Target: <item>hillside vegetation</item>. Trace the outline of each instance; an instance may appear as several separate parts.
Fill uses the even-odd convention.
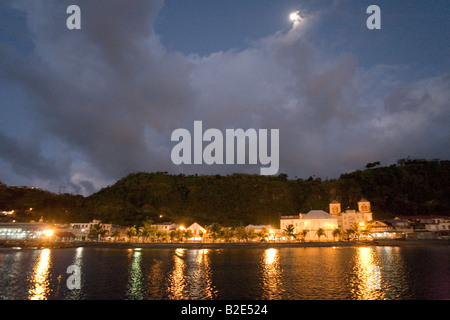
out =
[[[243,174],[202,176],[170,175],[166,173],[132,173],[115,183],[88,197],[52,193],[35,189],[0,186],[0,210],[16,210],[16,219],[24,221],[39,220],[42,216],[45,221],[66,222],[85,222],[95,219],[127,226],[140,225],[147,217],[156,221],[168,221],[187,224],[196,221],[202,224],[210,224],[214,222],[227,226],[254,224],[270,224],[278,227],[280,215],[293,215],[313,209],[321,209],[328,212],[328,205],[333,199],[342,203],[342,209],[356,209],[358,201],[363,197],[371,201],[374,219],[384,219],[404,215],[450,215],[450,161],[432,161],[403,159],[394,165],[379,168],[379,162],[368,164],[366,169],[342,175],[338,179],[326,180],[315,178],[293,180],[282,174],[273,177]]]

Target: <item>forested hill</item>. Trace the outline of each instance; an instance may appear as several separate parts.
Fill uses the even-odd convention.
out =
[[[146,217],[158,221],[169,221],[186,224],[196,221],[202,224],[217,222],[224,225],[269,224],[278,227],[280,215],[293,215],[313,209],[321,209],[328,212],[328,205],[333,199],[341,202],[343,208],[357,209],[357,202],[363,197],[371,201],[374,219],[382,219],[405,215],[450,215],[450,161],[399,160],[397,164],[385,167],[379,167],[377,162],[367,165],[367,169],[341,175],[340,179],[324,180],[316,178],[290,180],[283,174],[273,177],[243,174],[203,176],[170,175],[165,173],[134,173],[88,197],[74,196],[66,194],[58,195],[40,190],[20,189],[0,185],[0,210],[19,210],[18,218],[24,219],[38,219],[43,216],[45,220],[63,222],[84,222],[93,219],[124,225],[139,225]]]

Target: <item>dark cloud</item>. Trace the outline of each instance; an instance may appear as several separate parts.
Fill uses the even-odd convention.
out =
[[[205,128],[280,129],[280,172],[306,177],[310,175],[334,177],[342,172],[361,168],[368,162],[379,161],[388,164],[408,155],[448,157],[449,128],[449,76],[437,77],[407,84],[398,84],[393,75],[387,83],[386,69],[395,70],[395,66],[358,69],[356,56],[348,53],[324,54],[307,38],[319,18],[312,13],[300,25],[285,33],[279,32],[249,44],[247,49],[216,52],[207,56],[189,55],[166,51],[154,29],[155,21],[163,5],[163,1],[104,1],[28,1],[14,2],[15,8],[26,13],[28,27],[34,47],[27,56],[18,54],[4,46],[0,46],[2,78],[21,86],[31,103],[27,108],[33,116],[37,132],[45,132],[44,138],[17,139],[1,133],[0,157],[9,163],[16,173],[47,181],[63,181],[71,191],[88,194],[130,173],[143,170],[194,173],[231,173],[236,171],[258,173],[260,166],[173,166],[169,154],[174,144],[170,140],[171,132],[179,127],[193,131],[193,120],[202,120]],[[78,3],[82,8],[82,30],[74,31],[65,29],[65,7]]]
[[[68,168],[68,165],[62,166],[60,162],[57,166],[54,160],[45,158],[42,154],[40,147],[35,141],[18,139],[6,135],[0,132],[0,157],[8,162],[16,173],[25,176],[30,176],[45,179],[53,179],[63,174],[64,170]]]

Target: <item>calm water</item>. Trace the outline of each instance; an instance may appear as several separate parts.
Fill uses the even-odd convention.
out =
[[[306,248],[193,250],[187,249],[144,249],[140,250],[79,248],[75,249],[12,250],[0,249],[0,299],[196,299],[234,299],[238,300],[275,299],[291,300],[322,299],[450,299],[450,247],[363,247],[358,248]],[[66,282],[70,275],[66,272],[69,265],[80,266],[81,289],[68,290]]]

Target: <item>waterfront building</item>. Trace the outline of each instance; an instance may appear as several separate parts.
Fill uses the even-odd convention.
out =
[[[281,216],[280,221],[280,227],[281,231],[284,231],[290,225],[292,225],[294,229],[293,232],[294,234],[298,234],[300,231],[300,222],[299,224],[300,216],[298,215],[294,215],[296,216]]]
[[[301,214],[301,213],[297,216],[282,216],[280,220],[280,226],[281,230],[285,231],[288,226],[291,225],[294,227],[293,234],[300,234],[304,232],[306,233],[304,237],[304,241],[328,240],[333,239],[333,232],[338,226],[338,222],[336,217],[322,210],[312,210],[305,214]],[[323,231],[322,235],[317,234],[319,229]]]
[[[50,239],[54,234],[54,228],[50,225],[46,223],[0,223],[0,240],[37,240]]]
[[[193,241],[201,241],[205,234],[206,234],[207,230],[197,223],[195,221],[193,224],[189,226],[186,230],[192,231],[193,237],[188,239],[188,240]]]
[[[358,210],[352,210],[348,209],[343,212],[341,210],[341,204],[334,199],[329,205],[330,214],[337,218],[340,231],[345,231],[354,227],[355,225],[360,226],[364,226],[368,224],[373,219],[372,217],[371,206],[369,201],[363,198],[358,202]]]
[[[450,217],[444,216],[432,215],[428,216],[422,215],[417,216],[403,216],[397,217],[394,219],[408,220],[415,230],[419,230],[438,231],[450,230]]]
[[[373,239],[393,239],[400,238],[402,237],[402,233],[396,233],[392,226],[387,223],[383,221],[372,221],[369,226],[368,230]]]
[[[256,232],[262,231],[266,231],[268,232],[274,229],[269,225],[254,225],[250,224],[244,228],[247,232],[248,231],[251,229]]]
[[[174,223],[170,222],[165,222],[161,223],[155,223],[151,225],[155,227],[159,230],[169,232],[178,228],[178,225]]]
[[[427,216],[423,215],[419,215],[417,216],[402,216],[394,218],[394,223],[400,221],[406,222],[409,228],[407,236],[409,238],[427,239],[444,238],[450,236],[450,217],[445,216],[431,215]]]
[[[106,235],[111,234],[111,229],[112,231],[113,225],[111,224],[105,224],[103,223],[99,220],[93,220],[92,222],[84,223],[70,223],[69,228],[70,232],[72,232],[77,240],[81,240],[83,241],[87,239],[91,230],[94,229],[96,225],[99,225],[102,230],[106,230]]]
[[[305,230],[308,231],[305,237],[304,241],[311,241],[322,240],[323,238],[318,234],[318,230],[322,229],[324,233],[323,235],[326,240],[330,240],[333,239],[333,231],[338,228],[338,222],[337,218],[333,216],[322,210],[312,210],[305,214],[300,214],[300,228],[301,232]]]

